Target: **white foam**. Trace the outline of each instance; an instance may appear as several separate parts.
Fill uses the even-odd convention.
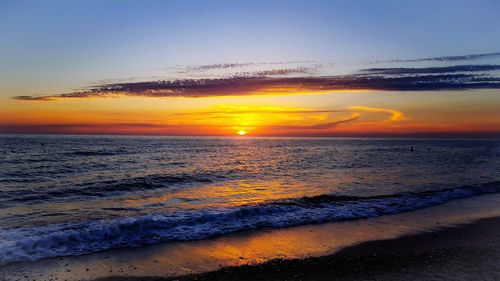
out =
[[[78,255],[115,248],[137,246],[175,240],[196,240],[246,229],[265,227],[283,227],[304,224],[373,217],[409,211],[443,203],[455,199],[500,191],[500,182],[494,182],[479,186],[450,189],[435,192],[409,193],[385,197],[361,198],[350,200],[320,202],[308,201],[303,198],[295,200],[301,204],[294,204],[294,200],[271,202],[262,205],[244,206],[239,208],[209,209],[198,211],[188,211],[104,220],[92,221],[81,223],[71,223],[32,228],[0,229],[0,264],[17,261],[32,260],[48,257]]]

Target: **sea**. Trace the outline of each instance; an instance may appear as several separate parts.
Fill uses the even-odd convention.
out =
[[[414,139],[324,138],[186,137],[130,136],[0,135],[0,264],[35,260],[51,257],[76,256],[118,248],[136,247],[172,241],[200,240],[241,231],[252,231],[392,215],[442,204],[452,200],[500,192],[500,139]]]

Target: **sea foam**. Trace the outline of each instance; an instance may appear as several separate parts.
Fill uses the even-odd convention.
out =
[[[228,208],[215,208],[200,210],[187,210],[168,213],[158,213],[134,217],[126,217],[114,219],[58,224],[40,227],[25,227],[9,229],[0,229],[0,263],[4,264],[16,261],[36,260],[47,257],[79,255],[115,248],[140,246],[168,241],[183,241],[196,240],[237,231],[267,227],[277,228],[297,225],[339,221],[343,220],[374,217],[404,212],[444,203],[448,201],[483,194],[500,192],[500,182],[496,181],[477,185],[421,192],[408,192],[390,195],[383,195],[368,197],[325,195],[267,202],[262,204]]]

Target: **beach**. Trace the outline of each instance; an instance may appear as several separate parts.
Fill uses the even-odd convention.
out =
[[[316,280],[495,280],[499,278],[498,263],[500,255],[500,207],[500,195],[494,194],[467,198],[420,210],[375,218],[304,226],[237,233],[200,241],[172,242],[143,247],[119,249],[79,256],[42,259],[37,261],[14,263],[0,267],[1,280],[97,280],[102,281],[131,280]]]
[[[249,265],[225,268],[213,272],[169,278],[121,277],[114,277],[98,279],[100,281],[113,281],[126,280],[130,281],[149,280],[323,280],[500,280],[500,217],[480,219],[472,223],[442,229],[437,231],[405,236],[396,239],[367,242],[344,249],[335,254],[322,257],[290,260],[280,259],[273,260],[260,265]]]

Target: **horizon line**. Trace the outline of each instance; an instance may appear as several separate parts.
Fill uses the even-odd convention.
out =
[[[413,138],[438,138],[451,139],[455,138],[480,139],[500,139],[500,132],[486,133],[426,133],[392,134],[388,133],[372,134],[349,134],[327,135],[246,135],[242,136],[238,135],[203,135],[199,134],[187,135],[161,134],[145,134],[115,133],[56,133],[46,132],[42,133],[38,132],[0,132],[0,135],[10,135],[53,136],[115,136],[148,137],[165,137],[188,138],[235,138],[239,139],[258,138],[374,138],[394,138],[398,139]]]

